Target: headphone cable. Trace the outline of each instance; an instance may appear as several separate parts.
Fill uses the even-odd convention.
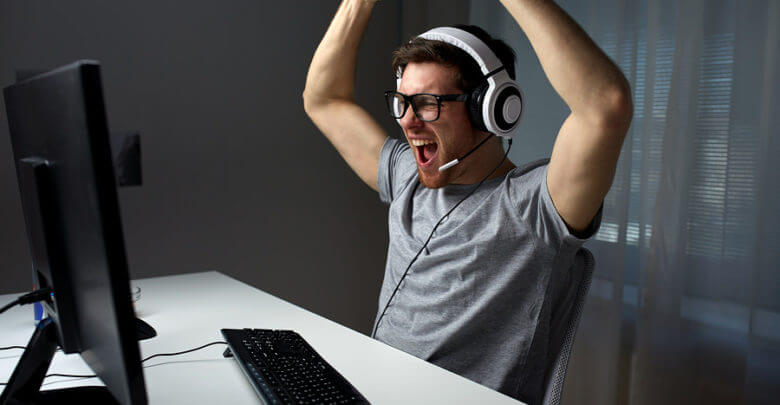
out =
[[[465,196],[459,201],[444,215],[438,221],[433,228],[424,244],[410,262],[397,284],[382,311],[374,326],[371,337],[376,339],[376,335],[379,325],[395,295],[398,291],[401,284],[407,275],[411,267],[425,248],[426,248],[436,230],[443,221],[447,217],[464,201],[469,197],[491,176],[496,172],[506,159],[510,150],[512,145],[512,139],[508,138],[508,147],[502,159],[494,169],[488,174]]]

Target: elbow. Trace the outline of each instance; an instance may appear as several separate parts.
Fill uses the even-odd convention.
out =
[[[311,117],[313,112],[316,110],[318,104],[315,98],[311,95],[309,91],[305,90],[302,94],[302,98],[304,110],[307,116]]]
[[[614,118],[625,126],[627,129],[631,122],[633,117],[633,105],[632,94],[630,86],[626,79],[624,77],[621,84],[615,92],[615,94],[612,98],[612,107]]]
[[[309,91],[305,89],[302,94],[303,108],[308,117],[314,121],[319,114],[340,99],[337,98],[326,96],[313,92]]]
[[[621,84],[605,91],[601,98],[601,107],[598,112],[596,118],[598,126],[610,132],[618,132],[624,135],[627,132],[633,117],[633,105],[630,87],[624,78]]]

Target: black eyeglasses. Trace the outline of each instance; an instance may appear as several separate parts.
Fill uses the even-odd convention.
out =
[[[406,95],[396,91],[386,91],[385,96],[388,110],[393,118],[398,119],[402,118],[410,105],[418,119],[422,121],[429,122],[436,121],[440,115],[442,101],[465,101],[469,98],[467,94],[456,94],[440,95],[425,93],[421,93],[410,95]]]

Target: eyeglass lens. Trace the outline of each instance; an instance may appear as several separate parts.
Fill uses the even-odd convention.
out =
[[[418,118],[424,121],[432,121],[437,119],[439,114],[439,103],[435,96],[424,94],[418,94],[411,97],[412,108]],[[388,100],[389,107],[394,118],[401,118],[404,114],[406,109],[408,109],[405,98],[401,93],[393,93],[391,97]]]

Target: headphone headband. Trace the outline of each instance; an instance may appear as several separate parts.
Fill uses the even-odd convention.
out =
[[[503,67],[503,65],[500,60],[490,48],[484,42],[474,35],[464,30],[452,27],[440,27],[429,30],[417,37],[430,40],[438,40],[455,46],[467,52],[478,64],[482,73],[486,76],[491,73]]]

